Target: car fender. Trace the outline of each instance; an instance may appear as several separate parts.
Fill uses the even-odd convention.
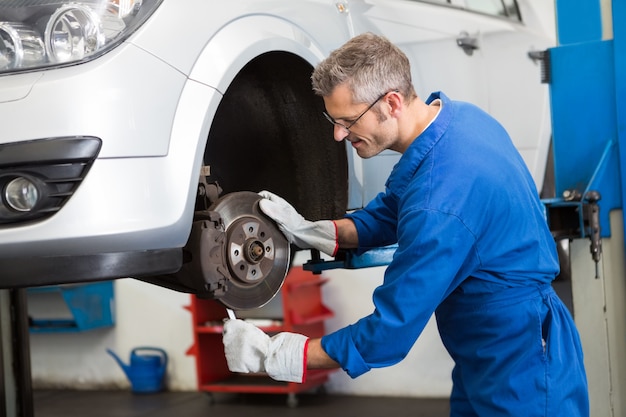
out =
[[[229,23],[218,31],[208,43],[198,58],[190,74],[190,78],[213,87],[223,93],[240,70],[251,60],[264,53],[271,51],[281,51],[290,52],[306,60],[313,66],[322,60],[325,54],[323,49],[314,38],[290,22],[271,16],[246,16]]]

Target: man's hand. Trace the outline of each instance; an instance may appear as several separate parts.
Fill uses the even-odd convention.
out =
[[[337,228],[335,223],[330,220],[323,220],[314,222],[306,220],[297,212],[295,208],[282,198],[268,191],[263,191],[259,193],[263,198],[259,203],[261,210],[275,221],[281,231],[287,238],[289,242],[303,249],[315,248],[330,256],[335,256],[338,247]]]
[[[223,340],[228,366],[232,372],[251,373],[265,372],[264,362],[268,351],[270,339],[268,335],[255,326],[238,319],[233,320],[227,320],[224,325],[223,334]]]
[[[226,320],[224,325],[223,340],[228,367],[233,372],[250,373],[265,372],[275,380],[301,383],[304,382],[306,366],[306,352],[308,344],[308,338],[303,335],[286,332],[279,333],[271,338],[257,327],[240,319]]]

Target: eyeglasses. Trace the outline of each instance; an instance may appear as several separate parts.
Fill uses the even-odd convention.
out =
[[[375,105],[388,94],[392,92],[399,92],[399,90],[391,90],[385,93],[380,96],[371,104],[353,121],[346,126],[342,123],[338,122],[333,118],[325,111],[322,112],[324,116],[331,124],[339,126],[343,128],[350,133],[350,128],[356,124],[368,111],[372,109],[374,105]]]

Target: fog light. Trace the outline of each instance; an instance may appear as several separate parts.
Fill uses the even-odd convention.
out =
[[[75,60],[80,60],[100,49],[105,44],[105,39],[100,18],[96,12],[89,7],[78,4],[67,4],[57,9],[48,22],[45,31],[45,43],[49,58],[54,62],[65,62]]]
[[[6,184],[4,191],[5,200],[9,207],[17,211],[24,212],[31,211],[36,205],[40,197],[40,192],[35,182],[28,178],[24,177],[17,177]]]

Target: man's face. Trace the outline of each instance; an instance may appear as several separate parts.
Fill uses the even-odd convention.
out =
[[[326,112],[334,122],[334,139],[337,141],[348,140],[361,158],[369,158],[378,154],[386,149],[392,148],[397,139],[397,133],[393,119],[389,117],[385,102],[386,94],[382,96],[374,103],[352,103],[352,94],[346,85],[340,85],[334,89],[331,95],[324,97]],[[378,107],[378,111],[373,111],[373,107]]]

